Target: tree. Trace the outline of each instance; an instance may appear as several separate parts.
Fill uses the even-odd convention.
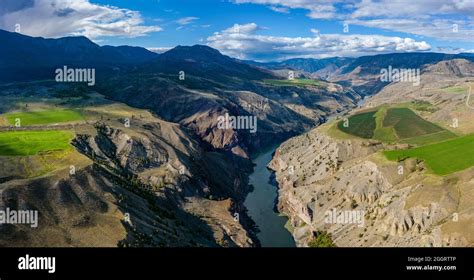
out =
[[[318,231],[313,233],[314,237],[308,244],[309,247],[314,248],[323,248],[336,247],[332,240],[331,235],[324,231]]]

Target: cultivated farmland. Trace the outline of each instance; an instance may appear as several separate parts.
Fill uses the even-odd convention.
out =
[[[346,128],[344,125],[344,121],[338,122],[338,128],[344,132],[349,134],[368,139],[373,137],[376,124],[374,115],[377,111],[369,111],[371,112],[366,112],[358,114],[351,116],[348,120],[348,125]]]
[[[384,153],[388,160],[402,160],[406,158],[416,158],[424,161],[432,172],[439,175],[445,175],[468,168],[474,165],[474,134],[465,136],[454,139],[411,149],[402,150],[386,151]]]
[[[390,143],[403,143],[416,144],[420,145],[455,138],[455,134],[435,124],[425,120],[419,116],[410,109],[405,107],[395,107],[381,106],[376,111],[364,112],[349,117],[349,127],[344,127],[344,121],[338,122],[338,128],[348,134],[364,138],[378,140]]]

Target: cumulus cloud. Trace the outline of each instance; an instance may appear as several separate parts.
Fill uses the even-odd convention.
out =
[[[161,27],[154,25],[144,25],[144,20],[139,12],[111,6],[106,6],[90,3],[89,0],[2,0],[2,9],[0,13],[0,28],[11,31],[15,30],[15,26],[18,24],[22,33],[32,36],[55,37],[60,37],[70,35],[81,35],[86,36],[92,39],[105,36],[113,36],[136,37],[143,36],[149,33],[161,31]]]
[[[220,32],[216,32],[211,36],[207,38],[208,45],[218,49],[225,54],[243,59],[254,59],[264,61],[278,59],[280,60],[295,57],[314,57],[316,58],[334,56],[356,56],[379,53],[400,52],[426,51],[431,49],[430,45],[424,41],[417,41],[411,38],[391,37],[387,36],[375,35],[339,34],[323,34],[315,33],[315,37],[285,37],[261,35],[258,34],[259,27],[255,22],[241,25],[237,24]]]
[[[425,0],[344,0],[323,0],[319,1],[309,0],[233,0],[235,4],[250,3],[290,9],[303,9],[308,11],[308,17],[316,19],[333,19],[344,20],[346,23],[407,33],[445,40],[458,40],[472,42],[474,33],[474,0],[445,0],[441,1]],[[452,31],[455,23],[458,27],[458,32]]]
[[[222,31],[223,34],[240,34],[238,33],[247,34],[251,34],[256,32],[259,28],[259,27],[257,24],[253,23],[249,23],[247,24],[242,24],[244,25],[236,24],[235,24],[231,27]]]

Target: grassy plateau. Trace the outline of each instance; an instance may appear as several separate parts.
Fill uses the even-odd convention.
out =
[[[19,119],[22,127],[23,126],[39,125],[50,124],[61,123],[84,120],[82,116],[79,112],[72,110],[46,110],[42,111],[34,111],[18,112],[6,113],[4,116],[10,124],[14,125],[16,120]]]
[[[70,150],[70,142],[74,135],[72,132],[55,130],[43,131],[16,131],[0,132],[0,155],[5,156],[24,156],[35,155],[42,152]]]

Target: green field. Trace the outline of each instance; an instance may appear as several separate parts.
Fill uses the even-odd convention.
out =
[[[393,127],[399,139],[409,138],[439,132],[444,130],[444,129],[434,124],[423,119],[416,114],[411,110],[407,108],[391,108],[387,110],[387,114],[383,120],[383,127]]]
[[[397,140],[396,133],[394,127],[390,126],[384,126],[384,120],[386,117],[388,112],[388,108],[384,106],[383,105],[374,115],[375,117],[376,127],[374,131],[374,136],[371,138],[386,142],[394,142]]]
[[[74,136],[72,132],[53,130],[47,131],[18,131],[0,132],[0,155],[5,156],[25,156],[37,154],[41,152],[54,151],[59,151],[68,149],[71,147],[69,143]]]
[[[263,82],[270,85],[277,86],[320,86],[320,82],[310,79],[295,79],[291,80],[287,79],[282,80],[272,79],[264,79]]]
[[[418,111],[431,112],[431,113],[435,112],[439,110],[436,106],[432,105],[430,102],[424,101],[420,101],[416,100],[409,103],[409,107],[410,107]]]
[[[338,128],[344,132],[352,135],[364,138],[369,138],[391,143],[396,142],[400,142],[420,145],[455,138],[455,134],[437,125],[425,120],[419,116],[410,109],[405,107],[395,107],[381,106],[376,111],[360,113],[349,117],[349,127],[343,128],[343,121],[339,122]]]
[[[373,137],[376,124],[374,115],[377,111],[369,111],[371,112],[366,112],[358,114],[351,116],[348,120],[348,126],[344,128],[344,121],[338,122],[338,128],[344,132],[353,135],[363,138],[369,139]]]
[[[76,121],[83,120],[82,116],[79,112],[72,110],[46,110],[44,111],[38,111],[18,112],[8,113],[4,115],[10,124],[15,125],[15,120],[19,118],[21,126],[39,125],[60,123]]]
[[[409,144],[424,145],[437,142],[440,142],[451,139],[456,138],[456,135],[451,132],[447,130],[444,130],[439,132],[431,134],[418,136],[411,138],[407,138],[400,141],[400,142]]]
[[[468,168],[474,165],[474,134],[465,136],[454,139],[411,149],[403,150],[385,151],[384,153],[388,160],[402,160],[406,158],[416,158],[424,161],[428,168],[434,173],[440,175],[445,175]]]
[[[443,91],[448,93],[463,94],[467,93],[468,87],[466,86],[451,86],[453,87],[449,87],[443,88]]]

